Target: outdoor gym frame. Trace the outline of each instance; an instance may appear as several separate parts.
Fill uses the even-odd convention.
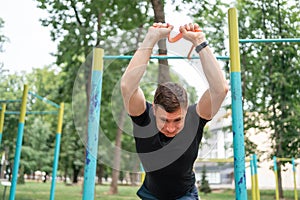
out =
[[[234,166],[235,188],[236,200],[247,200],[245,165],[244,128],[243,117],[242,96],[241,79],[240,58],[239,43],[275,42],[300,42],[300,39],[292,39],[288,38],[284,39],[252,39],[239,40],[237,12],[235,7],[228,10],[229,32],[229,41],[230,57],[216,57],[221,60],[230,60],[230,76],[232,107],[232,128],[233,134]],[[97,159],[99,125],[101,96],[102,88],[103,62],[104,59],[131,59],[133,56],[112,56],[104,55],[104,50],[100,48],[93,48],[93,57],[91,87],[90,101],[91,101],[89,109],[87,141],[86,150],[86,157],[84,175],[84,183],[82,200],[90,200],[94,199],[96,167]],[[176,56],[151,56],[150,59],[187,59],[186,57]],[[197,57],[192,57],[192,59],[200,59]]]
[[[12,175],[11,185],[10,192],[9,200],[14,200],[15,198],[17,182],[21,153],[22,144],[26,114],[58,114],[58,119],[56,137],[53,166],[52,169],[52,179],[50,193],[50,200],[54,200],[55,192],[56,180],[58,164],[60,147],[61,134],[62,130],[63,115],[64,111],[64,103],[57,104],[47,99],[29,91],[28,90],[28,86],[24,85],[22,100],[0,100],[3,104],[1,108],[0,123],[0,146],[2,139],[2,134],[5,114],[19,114],[18,132],[17,135],[16,145]],[[36,98],[41,100],[46,103],[54,107],[60,111],[30,111],[26,112],[27,98],[28,94],[29,94]],[[21,112],[15,111],[6,111],[6,103],[11,103],[14,102],[21,102]]]

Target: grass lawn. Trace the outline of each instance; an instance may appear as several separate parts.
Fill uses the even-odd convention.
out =
[[[16,194],[16,200],[49,200],[50,194],[50,188],[51,184],[49,182],[47,183],[28,182],[23,185],[17,185]],[[136,192],[139,187],[125,186],[118,186],[119,191],[119,195],[108,195],[107,192],[109,189],[109,185],[96,185],[96,196],[95,200],[137,200]],[[63,183],[57,183],[56,187],[55,196],[55,200],[81,200],[82,198],[81,192],[82,186],[80,185],[76,185],[68,186]],[[206,195],[200,194],[202,200],[222,200],[235,199],[235,195],[233,190],[218,190]],[[265,190],[260,192],[260,199],[265,200],[274,200],[275,192],[271,190]],[[294,200],[293,191],[285,191],[285,200]],[[0,185],[0,194],[2,198],[4,188]],[[9,196],[9,188],[7,188],[6,195],[7,200]],[[251,191],[248,191],[248,199],[251,200]]]

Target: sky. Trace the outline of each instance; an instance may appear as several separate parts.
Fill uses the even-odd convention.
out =
[[[3,34],[8,37],[9,41],[4,44],[4,52],[0,54],[0,62],[4,62],[4,69],[8,69],[10,73],[17,72],[24,70],[29,72],[33,68],[40,68],[55,62],[55,58],[49,54],[56,52],[56,44],[51,41],[49,29],[41,25],[38,19],[46,15],[46,13],[36,7],[36,3],[32,0],[0,0],[0,17],[5,21],[4,28],[0,30],[2,35]]]
[[[36,3],[32,0],[0,0],[0,17],[5,21],[4,28],[0,30],[2,35],[3,34],[8,37],[9,41],[4,44],[4,48],[5,52],[0,53],[0,62],[4,62],[4,69],[8,69],[12,73],[24,70],[30,72],[32,68],[40,68],[55,62],[55,58],[49,54],[56,52],[56,44],[50,39],[50,29],[41,25],[40,18],[47,16],[46,12],[41,10],[36,7]],[[172,23],[177,28],[181,24],[191,21],[189,17],[182,14],[176,14],[172,12],[166,15],[166,21]],[[171,11],[170,6],[166,6],[165,9]]]

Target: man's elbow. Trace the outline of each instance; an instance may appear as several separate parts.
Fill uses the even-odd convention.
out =
[[[224,96],[226,97],[227,94],[229,90],[229,86],[228,83],[225,83],[224,86]]]
[[[124,94],[128,92],[128,84],[126,84],[126,82],[124,78],[125,77],[122,77],[120,83],[120,85],[121,93]]]

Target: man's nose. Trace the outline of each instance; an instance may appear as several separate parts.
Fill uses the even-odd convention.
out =
[[[173,132],[174,132],[176,128],[174,124],[171,123],[166,125],[168,126],[166,127],[167,131],[172,133]]]

